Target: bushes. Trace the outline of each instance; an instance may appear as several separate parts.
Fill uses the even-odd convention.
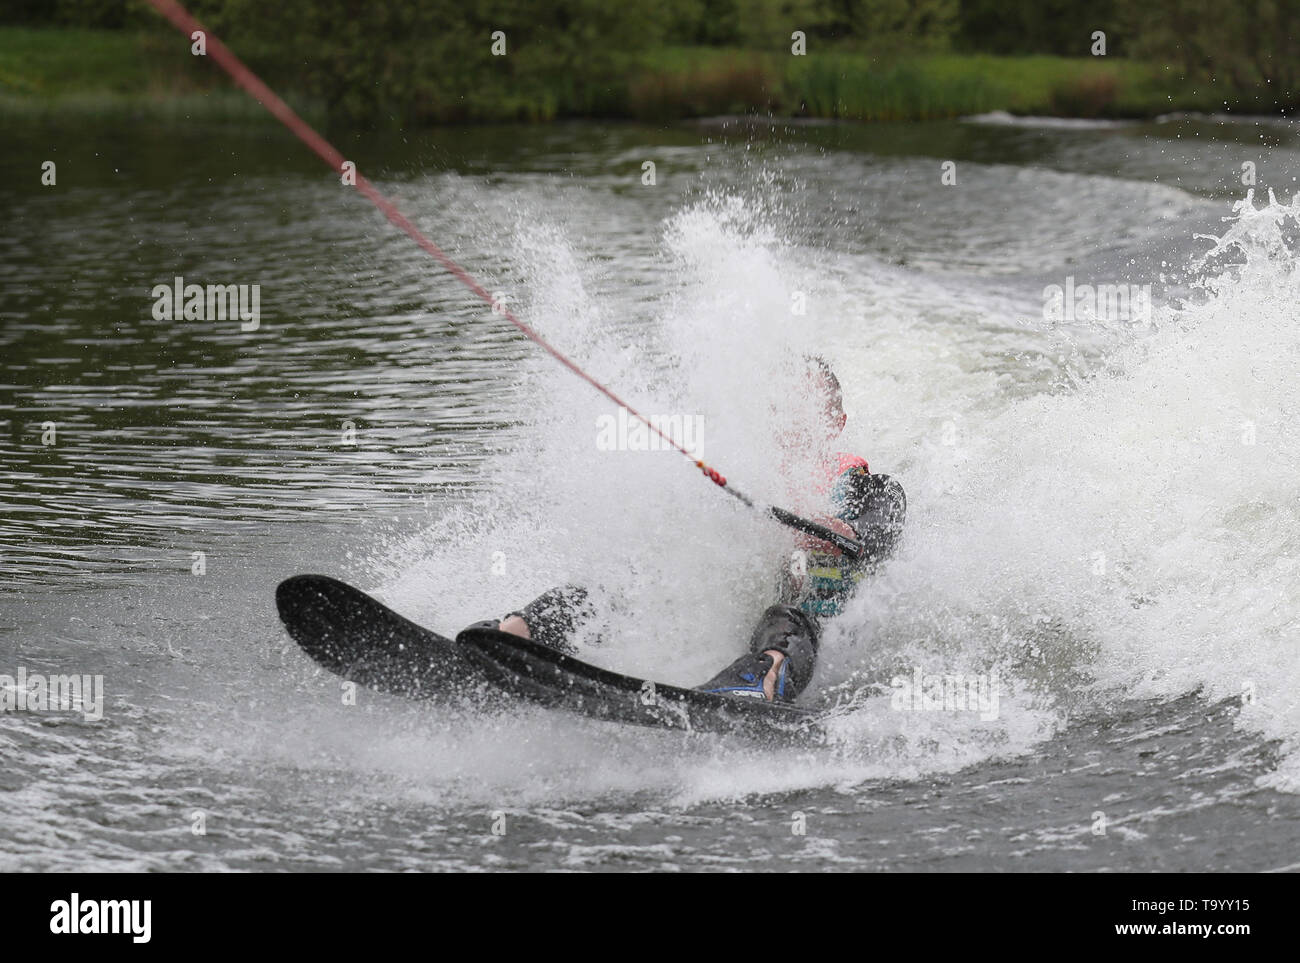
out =
[[[9,25],[52,26],[105,29],[139,28],[147,22],[157,18],[152,9],[140,0],[6,0],[0,16],[0,24]]]
[[[1202,81],[1163,60],[1180,34],[1149,27],[1152,62],[1114,57],[997,56],[894,49],[889,43],[912,31],[940,49],[953,12],[952,0],[823,0],[765,0],[740,18],[734,0],[664,0],[653,4],[609,5],[606,0],[399,0],[188,0],[195,13],[291,103],[349,128],[464,122],[546,121],[561,117],[629,117],[658,120],[715,114],[754,112],[863,120],[923,120],[996,110],[1076,116],[1148,116],[1173,110],[1276,109],[1300,106],[1300,70],[1290,35],[1243,38],[1229,28],[1222,60],[1233,69]],[[41,9],[65,17],[126,23],[144,10],[147,29],[0,28],[0,92],[13,107],[21,99],[138,99],[142,110],[154,111],[161,100],[230,89],[215,65],[189,55],[189,43],[136,0],[10,0],[6,17],[36,17]],[[664,39],[676,33],[693,37],[746,36],[758,47],[671,46]],[[788,40],[790,24],[809,19],[807,56],[791,56]],[[1178,49],[1192,64],[1209,45],[1212,25],[1202,24],[1205,37]],[[1155,8],[1189,12],[1198,0],[1151,0]],[[507,56],[492,55],[492,34],[506,33]]]
[[[1094,118],[1113,114],[1119,91],[1119,82],[1113,74],[1091,73],[1057,83],[1051,90],[1049,101],[1052,113],[1069,117]]]
[[[782,90],[781,76],[771,69],[760,55],[724,51],[716,57],[694,61],[675,69],[668,67],[641,71],[629,86],[627,94],[627,112],[637,119],[664,119],[762,111],[778,108]]]

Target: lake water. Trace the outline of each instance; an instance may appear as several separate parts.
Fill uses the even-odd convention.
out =
[[[611,404],[520,337],[278,127],[7,122],[0,160],[0,445],[0,673],[102,675],[104,710],[0,713],[0,869],[1258,870],[1300,867],[1300,339],[1295,192],[1300,143],[1293,123],[1200,117],[1130,125],[1026,123],[995,117],[930,124],[850,126],[722,120],[662,128],[590,124],[455,129],[351,139],[340,146],[425,232],[560,347],[644,411],[702,419],[704,455],[746,492],[781,502],[784,488],[771,420],[784,401],[781,362],[811,351],[833,360],[845,389],[845,446],[901,480],[910,495],[909,531],[899,554],[826,631],[814,689],[842,697],[827,745],[775,750],[732,739],[637,730],[522,707],[426,706],[362,691],[355,705],[287,639],[274,613],[274,585],[294,572],[333,573],[442,633],[513,609],[560,580],[588,583],[606,611],[606,642],[583,656],[621,671],[694,685],[739,654],[791,543],[789,533],[739,508],[671,452],[602,450],[596,426]],[[157,319],[154,287],[186,283],[259,285],[259,321]],[[899,711],[889,683],[917,672],[997,680],[997,712]],[[1119,285],[1152,295],[1150,316],[1044,317],[1049,286]],[[44,161],[56,162],[57,184],[40,185]]]

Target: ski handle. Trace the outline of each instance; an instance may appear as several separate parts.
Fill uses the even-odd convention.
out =
[[[861,542],[846,536],[826,526],[794,514],[776,506],[767,506],[768,513],[778,521],[787,526],[831,543],[852,559],[859,560],[865,555],[865,549]]]
[[[729,483],[721,473],[707,465],[701,460],[697,460],[696,465],[704,474],[724,491],[750,508],[760,510],[784,525],[826,541],[854,560],[865,558],[867,548],[859,541],[841,534],[826,526],[776,506],[759,503]]]

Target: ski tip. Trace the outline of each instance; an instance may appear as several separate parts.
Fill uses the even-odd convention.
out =
[[[277,585],[275,592],[276,607],[282,621],[289,622],[302,613],[307,607],[319,604],[323,596],[338,595],[340,590],[351,592],[356,591],[345,582],[329,576],[314,574],[300,574],[286,578]]]

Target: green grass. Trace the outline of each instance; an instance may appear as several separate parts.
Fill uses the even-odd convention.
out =
[[[274,121],[259,104],[229,83],[213,64],[192,56],[178,35],[90,29],[40,29],[0,27],[0,118],[29,119],[54,116],[118,118],[145,117],[162,121],[185,119],[251,121]],[[319,105],[307,104],[306,115],[320,117]]]
[[[547,120],[565,116],[594,116],[662,120],[705,115],[753,112],[873,121],[937,119],[990,111],[1071,116],[1148,117],[1174,110],[1221,111],[1226,101],[1236,109],[1274,109],[1268,101],[1208,83],[1185,83],[1155,65],[1116,58],[934,54],[881,58],[854,51],[834,51],[797,57],[782,53],[703,47],[668,47],[613,59],[606,81],[577,88],[572,77],[544,65],[527,71],[526,80],[507,85],[500,77],[460,78],[471,95],[446,102],[428,93],[409,106],[408,117],[413,122]],[[190,56],[187,44],[171,33],[0,27],[0,116],[24,118],[50,115],[253,120],[270,120],[258,105],[230,85],[211,62]],[[444,77],[431,76],[411,89],[438,90]],[[324,108],[307,99],[307,116],[319,120]],[[294,103],[305,102],[291,90],[284,93]]]
[[[629,108],[634,116],[689,116],[710,111],[720,113],[748,110],[867,121],[936,119],[1000,110],[1018,114],[1120,117],[1149,117],[1175,110],[1221,111],[1225,100],[1240,108],[1255,105],[1254,97],[1208,84],[1185,84],[1155,65],[1121,59],[939,54],[878,58],[855,52],[835,52],[807,57],[706,48],[670,48],[645,58],[640,79],[633,84]],[[746,91],[752,92],[742,107],[735,104]],[[638,89],[653,95],[636,97]]]
[[[912,58],[890,62],[878,62],[856,55],[835,54],[814,58],[792,58],[786,72],[786,83],[796,111],[817,117],[833,117],[869,121],[917,120],[960,116],[997,109],[1012,109],[1016,89],[995,70],[984,69],[961,59]]]
[[[89,118],[110,120],[144,119],[163,122],[186,120],[260,122],[273,120],[263,107],[238,90],[201,93],[139,94],[107,92],[69,93],[50,98],[26,96],[0,90],[0,120],[27,121],[46,119]]]
[[[0,28],[0,92],[11,95],[57,98],[65,95],[90,93],[141,94],[168,81],[186,78],[186,53],[159,49],[155,36],[108,30],[74,29],[32,29]]]

